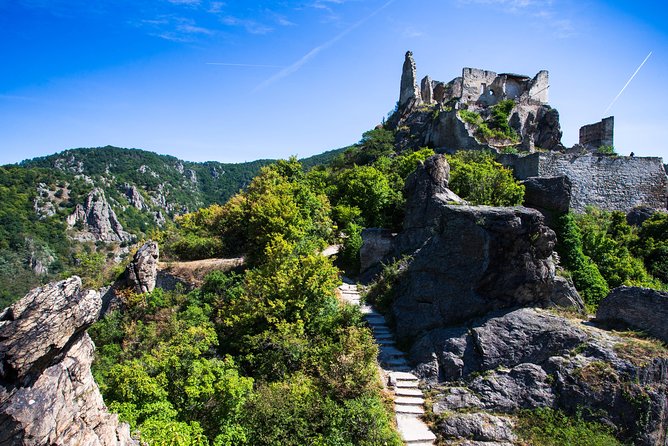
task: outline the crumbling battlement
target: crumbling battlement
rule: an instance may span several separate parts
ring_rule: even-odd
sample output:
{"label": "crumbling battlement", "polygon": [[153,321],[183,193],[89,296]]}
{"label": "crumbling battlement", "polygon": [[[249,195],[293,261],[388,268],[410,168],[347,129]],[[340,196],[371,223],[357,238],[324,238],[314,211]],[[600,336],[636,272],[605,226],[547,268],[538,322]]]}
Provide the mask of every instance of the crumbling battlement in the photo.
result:
{"label": "crumbling battlement", "polygon": [[576,212],[584,212],[586,205],[609,211],[617,210],[627,212],[637,206],[644,205],[659,210],[666,210],[667,204],[668,181],[661,157],[619,157],[588,155],[580,156],[558,153],[536,153],[522,157],[511,155],[501,156],[498,161],[513,169],[516,177],[522,181],[530,177],[543,177],[566,176],[571,180],[571,208]]}

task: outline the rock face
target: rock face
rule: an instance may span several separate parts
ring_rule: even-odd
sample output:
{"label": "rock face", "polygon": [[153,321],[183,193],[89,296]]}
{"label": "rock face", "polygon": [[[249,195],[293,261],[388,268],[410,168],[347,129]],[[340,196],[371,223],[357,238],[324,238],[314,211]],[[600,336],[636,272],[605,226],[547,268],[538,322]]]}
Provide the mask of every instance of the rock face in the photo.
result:
{"label": "rock face", "polygon": [[75,227],[81,224],[81,229],[74,238],[78,240],[87,241],[118,242],[130,241],[133,237],[128,233],[124,231],[122,226],[117,218],[115,213],[107,201],[103,190],[99,188],[95,188],[89,193],[84,204],[78,204],[75,208],[74,212],[67,218],[67,222],[70,227]]}
{"label": "rock face", "polygon": [[[469,325],[431,333],[414,345],[410,355],[420,364],[419,368],[437,391],[433,408],[435,414],[513,414],[519,410],[546,407],[572,412],[582,410],[605,424],[616,427],[620,435],[638,445],[663,446],[667,444],[668,410],[667,387],[668,359],[661,357],[641,363],[631,356],[622,354],[629,341],[596,328],[542,310],[525,308],[506,312],[498,312],[474,321]],[[477,418],[470,418],[478,424],[454,437],[451,426],[441,426],[443,438],[471,438],[468,433],[484,428],[487,424]],[[437,364],[421,363],[425,359]],[[437,382],[448,383],[442,388]],[[438,379],[433,372],[440,373]]]}
{"label": "rock face", "polygon": [[135,292],[140,293],[150,292],[154,290],[156,283],[158,262],[159,260],[159,248],[157,243],[149,240],[140,248],[134,256],[132,261],[128,267],[128,281],[130,286],[134,288]]}
{"label": "rock face", "polygon": [[556,177],[531,177],[522,182],[525,187],[525,193],[524,202],[525,206],[533,208],[542,213],[546,222],[550,227],[554,228],[557,222],[558,217],[569,211],[571,203],[571,183],[568,177],[564,176],[558,176]]}
{"label": "rock face", "polygon": [[602,300],[596,314],[597,320],[608,323],[621,323],[642,330],[668,344],[668,293],[645,288],[623,286],[614,289],[607,297]]}
{"label": "rock face", "polygon": [[396,253],[412,255],[412,259],[398,285],[397,296],[392,306],[398,337],[411,338],[426,331],[448,326],[481,316],[495,309],[531,305],[540,306],[573,305],[582,309],[582,303],[576,291],[562,278],[555,275],[553,251],[556,240],[555,232],[543,224],[543,217],[538,211],[522,207],[504,208],[450,204],[454,195],[447,190],[448,172],[447,162],[441,154],[430,158],[406,180],[407,204],[403,232],[397,237]]}
{"label": "rock face", "polygon": [[377,228],[368,228],[363,230],[361,235],[363,243],[360,249],[360,273],[363,273],[375,265],[377,265],[392,251],[393,245],[393,234],[388,230]]}
{"label": "rock face", "polygon": [[420,89],[417,83],[416,71],[416,67],[412,52],[408,51],[405,56],[402,72],[399,103],[399,108],[401,109],[415,105],[419,103],[421,99]]}
{"label": "rock face", "polygon": [[150,209],[148,208],[150,207],[146,204],[144,199],[136,186],[134,185],[125,184],[126,191],[126,195],[130,204],[137,209],[141,211]]}
{"label": "rock face", "polygon": [[0,445],[133,445],[138,444],[130,437],[128,425],[119,423],[117,417],[108,413],[90,371],[93,356],[94,346],[85,329],[97,319],[102,304],[98,292],[81,290],[81,281],[78,276],[34,290],[0,314]]}

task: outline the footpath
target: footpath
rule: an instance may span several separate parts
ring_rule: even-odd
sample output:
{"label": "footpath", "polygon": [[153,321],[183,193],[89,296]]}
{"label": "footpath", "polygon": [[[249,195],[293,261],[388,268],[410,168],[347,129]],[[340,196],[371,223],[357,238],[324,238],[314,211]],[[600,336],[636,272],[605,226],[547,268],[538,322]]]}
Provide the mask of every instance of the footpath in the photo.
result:
{"label": "footpath", "polygon": [[406,445],[417,446],[433,446],[436,438],[422,419],[424,412],[424,396],[418,385],[418,378],[412,374],[404,353],[397,349],[393,335],[387,324],[383,315],[379,313],[370,306],[360,302],[360,296],[356,284],[344,279],[344,284],[338,288],[344,300],[352,304],[360,306],[361,311],[372,330],[376,342],[379,348],[378,361],[389,389],[394,393],[394,407],[398,431]]}

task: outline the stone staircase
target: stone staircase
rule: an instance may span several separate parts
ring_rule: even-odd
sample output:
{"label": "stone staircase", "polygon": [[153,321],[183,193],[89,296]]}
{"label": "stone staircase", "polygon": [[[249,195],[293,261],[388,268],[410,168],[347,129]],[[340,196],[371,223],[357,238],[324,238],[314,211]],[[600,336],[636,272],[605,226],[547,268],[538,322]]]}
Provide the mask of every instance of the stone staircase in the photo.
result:
{"label": "stone staircase", "polygon": [[386,322],[384,317],[370,306],[361,304],[360,295],[355,284],[347,280],[338,288],[344,300],[359,307],[372,331],[379,350],[378,361],[388,386],[394,393],[394,407],[398,431],[406,445],[417,446],[433,446],[436,438],[421,418],[424,413],[424,400],[422,391],[418,387],[419,379],[413,375],[403,352],[397,349],[393,335]]}

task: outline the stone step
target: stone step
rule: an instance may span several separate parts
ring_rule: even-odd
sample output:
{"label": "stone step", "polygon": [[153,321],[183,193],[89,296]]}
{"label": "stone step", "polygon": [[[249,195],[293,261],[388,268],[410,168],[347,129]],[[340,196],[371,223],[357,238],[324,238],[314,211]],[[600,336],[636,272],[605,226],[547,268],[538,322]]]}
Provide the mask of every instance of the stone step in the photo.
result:
{"label": "stone step", "polygon": [[406,405],[396,405],[395,403],[395,412],[398,414],[413,414],[420,415],[424,414],[424,409],[422,406]]}
{"label": "stone step", "polygon": [[383,346],[379,346],[379,354],[382,356],[388,356],[403,357],[405,353],[395,347],[394,346],[382,345]]}
{"label": "stone step", "polygon": [[424,404],[424,398],[422,397],[404,396],[400,396],[395,398],[395,404],[410,405],[423,406]]}
{"label": "stone step", "polygon": [[423,393],[419,388],[405,387],[397,387],[394,392],[397,397],[423,397]]}
{"label": "stone step", "polygon": [[407,388],[412,389],[419,389],[417,381],[397,381],[395,387],[403,389]]}
{"label": "stone step", "polygon": [[401,357],[402,358],[394,358],[388,359],[380,358],[380,360],[381,364],[389,367],[398,366],[407,366],[408,364],[405,358]]}
{"label": "stone step", "polygon": [[393,372],[409,372],[413,369],[410,366],[406,365],[402,366],[393,366],[387,369]]}
{"label": "stone step", "polygon": [[396,372],[391,374],[395,380],[400,381],[418,381],[418,379],[415,375],[411,373],[400,372]]}
{"label": "stone step", "polygon": [[395,341],[394,340],[390,338],[385,338],[387,339],[376,339],[376,343],[382,348],[386,346],[389,347],[395,347],[396,345]]}
{"label": "stone step", "polygon": [[406,444],[421,446],[424,445],[433,445],[436,436],[430,431],[428,427],[418,416],[410,414],[398,414],[396,418],[397,422],[397,429]]}

